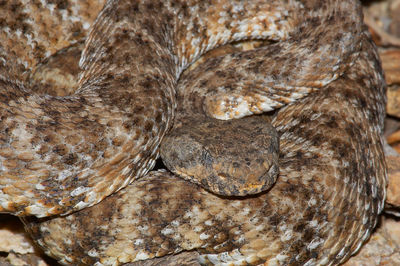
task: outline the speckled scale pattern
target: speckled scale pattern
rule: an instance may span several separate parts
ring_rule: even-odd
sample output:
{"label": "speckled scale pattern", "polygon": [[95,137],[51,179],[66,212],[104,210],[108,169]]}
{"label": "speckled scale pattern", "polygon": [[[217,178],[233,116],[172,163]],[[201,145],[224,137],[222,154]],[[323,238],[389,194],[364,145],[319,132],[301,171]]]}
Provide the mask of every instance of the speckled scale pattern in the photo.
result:
{"label": "speckled scale pattern", "polygon": [[[274,43],[244,52],[233,52],[226,55],[212,58],[200,66],[197,71],[191,71],[184,73],[178,85],[178,101],[182,103],[177,113],[178,119],[190,112],[194,113],[205,112],[208,116],[220,119],[231,119],[274,110],[309,94],[328,84],[342,74],[352,63],[358,54],[359,47],[359,37],[361,30],[361,14],[358,5],[353,2],[337,4],[330,2],[313,6],[310,0],[311,7],[300,7],[292,3],[291,8],[299,8],[286,19],[294,25],[286,34],[284,41]],[[192,100],[199,96],[202,100]],[[275,40],[273,37],[267,40]]]}
{"label": "speckled scale pattern", "polygon": [[[82,3],[70,2],[66,3],[34,2],[25,9],[15,7],[25,6],[23,2],[16,1],[3,7],[7,16],[2,29],[1,66],[1,133],[1,198],[0,211],[24,215],[44,216],[71,212],[95,204],[105,197],[143,175],[153,166],[159,143],[171,124],[175,103],[173,89],[181,71],[203,52],[226,42],[259,35],[260,30],[275,38],[282,33],[270,30],[280,23],[282,28],[289,27],[281,15],[287,13],[286,9],[264,3],[253,3],[248,5],[248,13],[242,12],[240,8],[229,1],[206,2],[166,1],[156,2],[124,1],[108,1],[97,18],[86,41],[80,62],[81,74],[73,95],[63,97],[43,96],[28,91],[36,85],[26,81],[26,74],[34,70],[37,63],[53,53],[53,49],[64,49],[64,39],[56,36],[72,28],[68,21],[75,25]],[[82,21],[78,21],[79,30],[74,31],[79,36],[84,33],[91,16],[83,12]],[[211,23],[220,11],[218,7],[236,11],[227,15],[218,24]],[[47,24],[61,25],[49,41],[44,30]],[[228,25],[221,23],[231,16],[236,16],[237,25]],[[190,27],[196,21],[196,28],[204,28],[206,32],[193,32]],[[64,20],[63,14],[76,14],[75,19]],[[271,23],[267,23],[263,5],[270,14]],[[148,13],[160,10],[155,18],[149,18]],[[9,42],[18,35],[15,47]],[[12,14],[20,15],[21,19],[14,21]],[[35,10],[45,10],[43,18]],[[262,14],[257,17],[252,14],[261,10]],[[38,30],[32,30],[30,25],[37,25]],[[34,37],[34,45],[27,40]],[[80,41],[72,39],[71,44]]]}
{"label": "speckled scale pattern", "polygon": [[[271,122],[281,136],[280,175],[273,189],[255,196],[241,199],[219,197],[164,171],[152,172],[94,206],[66,216],[53,218],[23,218],[29,231],[46,252],[66,264],[117,264],[148,259],[195,248],[202,254],[198,261],[204,264],[239,265],[266,263],[292,265],[338,264],[346,260],[369,236],[383,207],[386,183],[386,169],[381,140],[385,101],[385,85],[376,49],[362,25],[359,3],[354,1],[280,1],[249,3],[244,17],[220,10],[240,11],[240,1],[165,1],[161,2],[108,1],[89,35],[80,64],[83,70],[76,95],[64,98],[38,97],[29,93],[23,80],[14,80],[24,75],[19,71],[4,79],[6,62],[1,67],[1,117],[10,117],[7,124],[1,120],[0,129],[5,125],[8,131],[20,129],[14,120],[29,117],[23,109],[30,103],[34,112],[46,114],[43,121],[33,120],[52,134],[49,142],[85,137],[87,156],[97,158],[101,148],[107,149],[101,155],[111,155],[113,163],[131,159],[118,157],[118,141],[96,142],[95,127],[112,137],[115,132],[122,133],[128,128],[120,126],[124,118],[142,121],[156,117],[160,109],[149,108],[144,111],[148,103],[164,109],[157,141],[148,140],[155,135],[137,133],[126,146],[142,147],[140,158],[156,156],[158,143],[171,124],[175,111],[179,114],[186,102],[174,101],[174,95],[200,109],[207,105],[204,97],[188,97],[180,90],[174,91],[177,82],[200,84],[202,70],[210,67],[199,66],[177,80],[183,69],[204,52],[224,43],[241,39],[264,38],[296,44],[294,37],[303,24],[308,28],[330,20],[337,22],[325,39],[331,40],[330,32],[351,44],[333,49],[332,61],[328,60],[327,69],[334,69],[337,73],[327,77],[321,72],[320,80],[304,91],[313,93],[306,97],[294,95],[296,101],[281,108]],[[33,212],[27,207],[20,183],[14,172],[2,173],[2,198],[16,194],[19,207],[2,202],[4,211],[43,216],[56,211]],[[31,143],[17,142],[8,149],[2,149],[2,169],[17,169],[18,164],[30,164],[30,153],[13,155],[14,150],[25,150]],[[203,33],[195,30],[205,28],[190,26],[190,11],[200,14],[221,14],[221,20],[205,19],[200,25],[210,24]],[[144,175],[152,159],[133,160],[135,177]],[[263,75],[251,66],[249,79],[237,71],[243,82],[256,85]],[[149,100],[143,91],[129,90],[125,85],[131,82],[144,90],[157,91],[160,96]],[[241,61],[240,55],[260,52],[256,51],[223,56],[221,61],[228,60],[251,63],[258,56],[249,56],[248,61]],[[131,41],[136,44],[147,44],[139,51],[128,52],[122,47]],[[77,209],[74,204],[89,194],[73,196],[71,204],[58,213]],[[278,80],[267,79],[267,92],[280,89]],[[72,180],[85,188],[99,181],[79,178]],[[49,197],[64,192],[53,189],[38,198],[54,203]],[[132,55],[138,60],[129,62],[135,70],[144,61],[143,73],[135,72],[127,65]],[[148,14],[164,4],[166,8],[150,21]],[[138,105],[133,107],[125,101],[131,93],[135,95]],[[138,116],[132,118],[124,112],[129,106],[136,109]],[[296,66],[284,65],[286,71],[276,74],[286,77]],[[106,180],[116,176],[117,165],[114,172],[104,168]],[[52,149],[53,153],[42,157],[48,160],[65,149]],[[8,135],[1,135],[2,145],[14,142]],[[76,121],[76,135],[65,134]],[[235,29],[225,22],[245,21]],[[36,175],[26,177],[38,189]],[[241,115],[237,108],[227,109],[228,113]],[[153,81],[161,86],[163,91],[149,86]],[[9,60],[10,70],[21,71],[13,67],[16,60]],[[196,84],[188,89],[198,94]],[[266,26],[264,35],[259,29],[260,24]],[[256,20],[273,20],[269,25]],[[55,183],[41,183],[55,189]],[[298,52],[309,54],[305,47]],[[63,123],[48,123],[48,117],[54,121]],[[203,21],[195,15],[193,21]],[[200,35],[204,43],[195,40]],[[134,19],[129,11],[137,12]],[[140,23],[141,33],[135,31]],[[221,72],[230,68],[225,65]],[[246,21],[246,17],[257,17]]]}
{"label": "speckled scale pattern", "polygon": [[[92,0],[49,1],[11,0],[0,3],[0,38],[3,42],[0,51],[1,60],[14,61],[13,63],[7,63],[7,67],[15,67],[18,74],[32,70],[39,62],[63,48],[86,38],[91,25],[104,4],[105,0],[90,1]],[[21,79],[20,75],[17,79]]]}
{"label": "speckled scale pattern", "polygon": [[[384,90],[385,86],[377,54],[368,33],[363,33],[363,50],[352,68],[336,81],[314,94],[280,110],[272,123],[281,135],[280,177],[274,187],[269,191],[258,196],[245,199],[221,198],[164,171],[152,172],[145,178],[134,183],[95,206],[64,218],[40,221],[29,221],[29,229],[41,245],[52,248],[50,252],[67,264],[79,261],[85,263],[120,264],[131,261],[151,258],[185,250],[195,249],[204,254],[199,261],[205,264],[236,265],[258,264],[264,262],[268,265],[333,265],[345,261],[369,236],[377,221],[377,215],[382,209],[385,196],[386,172],[381,140],[383,114],[385,98]],[[356,135],[360,142],[352,141]],[[101,246],[97,243],[109,243]]]}
{"label": "speckled scale pattern", "polygon": [[[289,46],[297,47],[309,55],[314,43],[296,45],[296,33],[313,26],[321,28],[326,17],[333,19],[344,34],[333,34],[339,46],[328,45],[336,56],[325,56],[335,72],[331,77],[321,77],[320,85],[340,74],[347,58],[356,53],[358,44],[351,36],[358,36],[361,20],[359,5],[335,2],[313,6],[308,3],[275,1],[268,3],[260,1],[245,3],[222,1],[162,1],[158,2],[124,1],[108,1],[96,19],[86,40],[79,65],[82,70],[73,95],[63,97],[41,96],[28,90],[36,87],[25,80],[26,73],[35,68],[35,62],[51,54],[53,49],[63,48],[64,39],[55,37],[46,40],[47,33],[43,29],[48,24],[60,25],[59,34],[73,28],[78,37],[83,34],[91,18],[91,12],[82,12],[83,19],[76,24],[83,3],[70,2],[66,3],[34,2],[29,6],[17,1],[4,6],[7,16],[2,29],[2,64],[0,70],[2,86],[1,113],[2,151],[1,210],[21,215],[43,216],[66,213],[92,205],[146,173],[153,165],[161,139],[172,123],[175,108],[174,89],[181,71],[203,53],[222,44],[243,39],[260,38],[275,40],[288,40]],[[242,108],[232,107],[230,113],[249,114]],[[281,105],[263,105],[262,110],[270,110]],[[38,16],[36,10],[45,10],[44,17]],[[16,36],[16,47],[8,43]],[[344,17],[349,17],[349,23],[340,23]],[[284,53],[281,59],[283,64],[288,56]],[[305,76],[310,69],[305,68],[302,72]],[[294,90],[293,98],[301,98]],[[13,13],[22,20],[14,20]],[[157,17],[148,17],[152,11]],[[64,18],[72,13],[74,18]],[[26,46],[19,48],[24,41]],[[78,42],[72,38],[71,43]]]}
{"label": "speckled scale pattern", "polygon": [[106,265],[120,264],[132,261],[152,258],[182,251],[195,249],[201,253],[200,262],[206,264],[231,265],[256,265],[265,261],[269,265],[335,265],[345,261],[350,255],[357,251],[373,230],[384,204],[386,181],[386,169],[381,140],[383,114],[385,98],[384,90],[385,86],[376,50],[365,31],[362,40],[363,50],[352,68],[341,77],[319,91],[280,110],[272,122],[281,136],[280,175],[274,187],[269,191],[254,197],[238,199],[218,197],[165,171],[150,172],[146,177],[134,183],[95,206],[65,217],[51,220],[30,220],[28,228],[42,246],[51,247],[50,253],[68,264],[80,261],[90,265],[99,262]]}

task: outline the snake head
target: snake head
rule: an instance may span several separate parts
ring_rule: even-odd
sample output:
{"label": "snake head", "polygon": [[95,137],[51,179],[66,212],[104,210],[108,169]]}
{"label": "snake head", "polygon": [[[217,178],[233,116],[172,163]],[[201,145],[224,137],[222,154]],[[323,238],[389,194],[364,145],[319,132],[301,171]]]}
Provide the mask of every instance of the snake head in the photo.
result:
{"label": "snake head", "polygon": [[218,195],[229,196],[245,196],[259,193],[268,189],[274,184],[279,171],[278,162],[279,138],[275,130],[264,117],[256,116],[226,121],[213,119],[189,119],[171,132],[163,141],[161,147],[161,156],[167,168],[182,178],[198,184],[204,188]]}

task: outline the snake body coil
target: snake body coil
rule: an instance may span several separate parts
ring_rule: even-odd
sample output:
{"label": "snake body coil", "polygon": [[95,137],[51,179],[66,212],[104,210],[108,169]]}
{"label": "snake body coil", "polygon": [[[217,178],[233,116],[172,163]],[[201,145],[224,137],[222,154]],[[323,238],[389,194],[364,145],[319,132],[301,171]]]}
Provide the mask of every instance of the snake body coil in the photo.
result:
{"label": "snake body coil", "polygon": [[[187,250],[198,250],[202,255],[199,262],[219,264],[258,264],[264,262],[287,264],[333,264],[342,262],[358,249],[374,227],[385,197],[386,173],[381,137],[384,116],[385,86],[376,50],[363,26],[360,6],[357,1],[141,1],[109,0],[97,17],[86,40],[80,63],[82,72],[73,94],[66,96],[44,96],[32,91],[37,87],[28,77],[51,42],[42,42],[43,32],[35,29],[35,16],[27,12],[20,23],[10,24],[17,9],[10,3],[4,10],[10,11],[1,35],[0,60],[0,211],[22,216],[32,215],[43,217],[56,214],[69,215],[50,219],[23,218],[29,231],[48,253],[66,263],[92,263],[116,264],[147,259]],[[220,197],[164,171],[147,174],[159,152],[159,145],[174,120],[193,109],[219,119],[237,118],[280,108],[271,122],[280,137],[279,175],[275,185],[269,190],[251,197],[239,198]],[[182,74],[185,69],[205,52],[224,44],[247,39],[264,39],[273,42],[265,47],[218,57]],[[71,0],[66,7],[58,7],[54,10],[75,10]],[[19,41],[28,44],[18,51]],[[127,187],[105,199],[109,194]]]}

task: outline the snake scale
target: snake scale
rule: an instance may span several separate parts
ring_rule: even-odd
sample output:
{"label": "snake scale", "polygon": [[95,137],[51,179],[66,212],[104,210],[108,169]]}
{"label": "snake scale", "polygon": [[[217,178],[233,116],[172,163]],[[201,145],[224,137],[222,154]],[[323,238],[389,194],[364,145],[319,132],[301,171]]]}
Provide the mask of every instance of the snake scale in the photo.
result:
{"label": "snake scale", "polygon": [[[164,1],[108,0],[100,12],[101,1],[30,1],[0,1],[0,211],[20,216],[33,237],[49,254],[65,264],[115,265],[194,250],[200,253],[198,260],[203,264],[242,265],[267,263],[271,265],[329,265],[341,263],[358,250],[374,228],[385,198],[386,170],[381,138],[385,108],[385,85],[377,52],[363,24],[360,3],[354,0],[338,1],[276,1],[172,0]],[[228,121],[257,121],[244,124],[259,129],[259,124],[270,123],[263,118],[244,117],[274,110],[271,122],[279,139],[279,152],[276,158],[267,155],[268,166],[253,147],[246,156],[239,140],[243,128],[223,132],[232,147],[239,146],[231,154],[244,159],[249,165],[236,165],[235,156],[228,158],[227,172],[239,172],[238,180],[224,175],[201,176],[205,163],[215,160],[207,158],[196,165],[192,162],[182,166],[181,147],[193,147],[190,141],[183,145],[176,134],[206,118],[210,136],[217,130],[207,122],[235,124]],[[45,84],[40,79],[59,75],[56,68],[41,72],[41,65],[71,45],[79,45],[84,42],[78,68],[66,58],[60,64],[80,78],[66,89],[68,95],[58,95],[56,86]],[[208,59],[192,68],[187,68],[205,53],[223,45],[244,40],[265,40],[268,44],[246,51],[235,51]],[[178,176],[164,170],[149,172],[160,152],[160,145],[166,135],[161,150],[162,157]],[[260,129],[260,143],[265,143],[270,136]],[[269,173],[276,163],[278,168]]]}

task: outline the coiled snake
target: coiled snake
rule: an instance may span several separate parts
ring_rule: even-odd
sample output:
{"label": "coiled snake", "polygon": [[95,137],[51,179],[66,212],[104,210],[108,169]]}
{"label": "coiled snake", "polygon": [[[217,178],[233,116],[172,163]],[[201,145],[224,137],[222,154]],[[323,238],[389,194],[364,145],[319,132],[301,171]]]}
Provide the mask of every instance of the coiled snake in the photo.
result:
{"label": "coiled snake", "polygon": [[[201,254],[199,261],[205,264],[259,264],[264,262],[293,265],[336,264],[344,261],[360,247],[375,226],[385,198],[386,172],[381,137],[384,116],[385,86],[376,50],[363,26],[360,5],[357,1],[182,1],[176,0],[162,1],[108,0],[90,29],[80,61],[81,73],[71,95],[61,96],[43,95],[41,85],[32,79],[41,60],[56,51],[84,38],[92,16],[90,1],[56,3],[13,1],[1,3],[0,93],[0,211],[20,216],[37,242],[63,263],[116,264],[148,259],[185,250],[198,250]],[[204,53],[227,43],[255,39],[270,41],[267,45],[247,51],[239,51],[209,59],[192,69],[182,72]],[[168,132],[161,152],[167,165],[184,179],[162,170],[148,173],[159,153],[159,145]],[[276,136],[263,117],[240,118],[280,108],[273,116],[271,123],[276,130]],[[232,146],[228,157],[211,141],[220,124],[224,129],[218,135],[224,147]],[[274,135],[280,142],[279,153],[275,153]],[[216,172],[202,176],[210,168]],[[217,121],[232,118],[234,122]]]}

